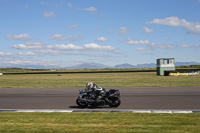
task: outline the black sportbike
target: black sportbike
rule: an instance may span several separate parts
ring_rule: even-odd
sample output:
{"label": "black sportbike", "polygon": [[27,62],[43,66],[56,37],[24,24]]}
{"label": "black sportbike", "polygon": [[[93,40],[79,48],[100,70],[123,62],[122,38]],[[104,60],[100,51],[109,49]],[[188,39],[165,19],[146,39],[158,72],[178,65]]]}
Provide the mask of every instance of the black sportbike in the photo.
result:
{"label": "black sportbike", "polygon": [[76,101],[77,105],[82,108],[85,108],[89,106],[95,107],[93,106],[105,106],[107,105],[111,107],[118,107],[121,103],[120,96],[120,92],[119,90],[111,89],[108,91],[107,91],[105,96],[100,99],[97,99],[93,98],[94,92],[92,91],[88,91],[88,92],[84,89],[79,91],[78,97]]}

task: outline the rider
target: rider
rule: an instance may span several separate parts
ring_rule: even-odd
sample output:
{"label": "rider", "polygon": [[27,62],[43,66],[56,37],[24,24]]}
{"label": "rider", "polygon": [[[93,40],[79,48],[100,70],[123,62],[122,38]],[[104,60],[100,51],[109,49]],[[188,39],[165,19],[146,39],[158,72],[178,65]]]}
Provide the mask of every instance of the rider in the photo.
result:
{"label": "rider", "polygon": [[97,101],[104,97],[105,97],[106,93],[106,90],[103,88],[97,85],[92,83],[93,82],[88,82],[86,85],[86,90],[89,91],[91,90],[93,93],[94,91],[93,98],[97,100]]}

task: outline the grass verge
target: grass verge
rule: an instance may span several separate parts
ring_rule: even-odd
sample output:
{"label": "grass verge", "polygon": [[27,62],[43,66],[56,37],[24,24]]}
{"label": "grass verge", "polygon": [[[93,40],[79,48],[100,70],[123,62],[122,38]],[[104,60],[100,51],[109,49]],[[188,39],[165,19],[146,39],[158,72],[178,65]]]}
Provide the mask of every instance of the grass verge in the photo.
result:
{"label": "grass verge", "polygon": [[11,113],[0,113],[0,132],[59,132],[176,132],[195,132],[193,133],[199,132],[200,126],[200,113],[194,114],[151,114],[139,113],[133,114],[135,113],[15,113]]}
{"label": "grass verge", "polygon": [[89,73],[65,74],[60,75],[56,74],[36,74],[4,75],[0,76],[0,88],[15,88],[46,87],[84,87],[87,82],[91,81],[104,87],[144,87],[161,86],[165,87],[170,86],[200,86],[200,81],[199,83],[200,75],[196,76],[157,76],[155,72],[130,72],[128,73]]}

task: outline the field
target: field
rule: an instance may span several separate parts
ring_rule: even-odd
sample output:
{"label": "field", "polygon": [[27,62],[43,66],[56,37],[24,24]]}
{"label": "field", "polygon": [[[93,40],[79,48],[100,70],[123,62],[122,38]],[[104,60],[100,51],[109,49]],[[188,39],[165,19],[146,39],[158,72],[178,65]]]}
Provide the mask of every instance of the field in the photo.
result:
{"label": "field", "polygon": [[160,132],[175,132],[173,133],[187,132],[194,133],[199,132],[200,126],[200,114],[148,114],[142,113],[144,114],[136,113],[137,114],[129,113],[0,113],[0,132],[59,132]]}
{"label": "field", "polygon": [[23,88],[27,87],[31,88],[32,87],[84,87],[87,82],[91,81],[104,87],[142,87],[163,86],[200,86],[200,76],[157,76],[155,72],[127,72],[129,73],[123,72],[125,73],[85,73],[63,74],[22,74],[8,75],[4,75],[0,76],[0,88],[14,88],[23,87]]}
{"label": "field", "polygon": [[[69,132],[176,132],[195,132],[193,133],[199,132],[200,122],[200,113],[192,114],[162,114],[132,113],[24,113],[4,112],[0,112],[0,132]],[[4,75],[0,76],[0,88],[16,88],[47,87],[84,87],[87,82],[91,81],[104,87],[136,87],[165,86],[200,86],[200,76],[157,76],[155,72],[125,72],[121,73],[85,73],[63,74],[18,74]]]}

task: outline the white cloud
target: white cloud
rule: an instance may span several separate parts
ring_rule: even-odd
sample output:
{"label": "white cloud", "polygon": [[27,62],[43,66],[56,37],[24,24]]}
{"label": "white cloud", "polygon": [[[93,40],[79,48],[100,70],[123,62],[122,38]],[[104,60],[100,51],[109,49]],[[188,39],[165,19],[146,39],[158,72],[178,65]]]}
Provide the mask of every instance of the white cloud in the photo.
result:
{"label": "white cloud", "polygon": [[72,28],[76,28],[80,26],[76,24],[74,25],[68,26],[66,27],[71,29]]}
{"label": "white cloud", "polygon": [[11,60],[13,61],[9,61],[6,63],[13,64],[24,64],[22,65],[27,64],[34,64],[30,61],[26,60],[27,61],[19,60]]}
{"label": "white cloud", "polygon": [[18,55],[25,56],[32,56],[36,54],[32,52],[21,53],[23,52],[18,52]]}
{"label": "white cloud", "polygon": [[23,40],[26,41],[27,40],[31,40],[33,38],[27,34],[23,33],[25,34],[13,35],[7,35],[6,38],[9,39]]}
{"label": "white cloud", "polygon": [[95,7],[89,7],[87,8],[77,8],[77,10],[80,10],[89,12],[93,14],[96,14],[97,10]]}
{"label": "white cloud", "polygon": [[126,27],[120,27],[119,35],[120,33],[121,35],[124,34],[128,33],[128,28]]}
{"label": "white cloud", "polygon": [[56,55],[61,55],[61,52],[56,50],[48,49],[46,50],[37,50],[36,52],[42,53],[43,54]]}
{"label": "white cloud", "polygon": [[95,40],[97,41],[104,42],[108,41],[108,39],[104,37],[100,37]]}
{"label": "white cloud", "polygon": [[98,10],[94,7],[88,7],[90,8],[79,9],[82,10],[90,12],[94,13]]}
{"label": "white cloud", "polygon": [[191,24],[184,19],[180,19],[177,17],[168,17],[164,19],[155,19],[146,23],[151,24],[160,24],[168,26],[185,26]]}
{"label": "white cloud", "polygon": [[163,38],[166,40],[170,40],[170,38],[168,37]]}
{"label": "white cloud", "polygon": [[83,36],[75,35],[69,35],[67,39],[67,40],[72,41],[78,41],[78,40],[83,38]]}
{"label": "white cloud", "polygon": [[153,30],[148,28],[149,27],[143,27],[141,28],[145,31],[142,32],[147,33],[153,33],[154,31]]}
{"label": "white cloud", "polygon": [[65,44],[67,45],[63,44],[59,45],[58,44],[56,45],[50,45],[46,47],[50,49],[63,50],[81,50],[84,49],[80,46],[76,46],[73,44]]}
{"label": "white cloud", "polygon": [[191,24],[191,26],[187,27],[188,31],[188,33],[193,34],[199,34],[200,36],[200,23],[194,23],[196,24]]}
{"label": "white cloud", "polygon": [[200,48],[199,44],[193,45],[183,44],[179,45],[169,44],[165,44],[158,42],[154,43],[156,42],[151,42],[147,40],[131,40],[127,42],[131,45],[142,45],[146,46],[146,48],[142,48],[140,47],[135,49],[140,51],[147,50],[152,50],[156,48],[167,49],[173,49],[178,47],[187,48],[193,48],[200,49]]}
{"label": "white cloud", "polygon": [[195,46],[194,47],[198,50],[200,50],[200,45],[199,44],[195,44]]}
{"label": "white cloud", "polygon": [[56,65],[60,63],[59,61],[51,60],[9,60],[11,61],[6,61],[2,62],[2,64],[8,66],[19,65],[23,65],[23,66],[27,65],[31,65],[42,66],[40,65],[45,66]]}
{"label": "white cloud", "polygon": [[50,12],[46,11],[45,11],[43,15],[45,15],[43,16],[47,18],[51,17],[55,17],[55,15],[53,11],[48,11]]}
{"label": "white cloud", "polygon": [[127,38],[118,40],[120,42],[128,42],[132,40],[132,38],[130,37]]}
{"label": "white cloud", "polygon": [[88,50],[94,50],[107,51],[111,51],[117,49],[111,46],[101,46],[95,43],[91,43],[89,44],[85,44],[83,47],[83,49]]}
{"label": "white cloud", "polygon": [[26,45],[31,46],[40,46],[47,45],[45,43],[35,42],[27,42]]}
{"label": "white cloud", "polygon": [[68,37],[64,37],[63,35],[59,34],[54,34],[52,38],[51,36],[49,39],[54,40],[58,40],[62,41],[63,40],[67,40]]}
{"label": "white cloud", "polygon": [[193,23],[195,22],[189,22],[184,19],[180,19],[177,17],[168,17],[164,19],[155,19],[151,21],[146,22],[149,24],[159,24],[169,26],[178,27],[182,27],[187,29],[188,31],[188,33],[193,34],[199,34],[200,36],[200,24],[199,22]]}
{"label": "white cloud", "polygon": [[148,48],[137,48],[137,50],[152,50],[152,48],[157,48],[170,49],[178,47],[176,45],[168,44],[164,44],[157,42],[151,42],[147,40],[130,40],[129,39],[128,44],[133,45],[144,45]]}
{"label": "white cloud", "polygon": [[40,4],[43,5],[48,5],[48,3],[43,1],[40,1]]}
{"label": "white cloud", "polygon": [[110,33],[111,33],[115,32],[112,30],[107,31]]}
{"label": "white cloud", "polygon": [[70,3],[67,3],[67,5],[70,9],[71,8],[74,6]]}
{"label": "white cloud", "polygon": [[184,48],[189,48],[193,47],[193,46],[186,44],[181,44],[180,46]]}
{"label": "white cloud", "polygon": [[0,57],[8,57],[13,56],[12,53],[8,53],[0,52]]}
{"label": "white cloud", "polygon": [[16,44],[12,46],[12,48],[19,49],[24,49],[22,50],[31,49],[41,49],[44,47],[42,46],[46,44],[42,43],[34,42],[36,43],[29,42],[25,44]]}
{"label": "white cloud", "polygon": [[46,47],[50,49],[63,50],[88,50],[103,51],[111,51],[117,49],[111,46],[102,46],[95,43],[88,43],[90,44],[86,44],[82,46],[77,46],[73,44],[68,44],[54,45],[50,45]]}
{"label": "white cloud", "polygon": [[176,48],[177,46],[176,45],[168,44],[164,44],[158,43],[156,47],[160,48],[169,49]]}
{"label": "white cloud", "polygon": [[1,0],[1,2],[7,3],[9,1],[7,0]]}
{"label": "white cloud", "polygon": [[98,16],[102,17],[106,16],[104,14],[99,14]]}
{"label": "white cloud", "polygon": [[29,8],[29,6],[30,5],[26,4],[22,7],[25,8]]}
{"label": "white cloud", "polygon": [[22,50],[29,49],[41,49],[43,47],[41,46],[30,46],[23,44],[16,44],[18,45],[13,45],[12,48],[19,49],[24,49]]}
{"label": "white cloud", "polygon": [[154,44],[154,43],[147,40],[130,40],[129,39],[128,44],[133,45],[146,44]]}
{"label": "white cloud", "polygon": [[64,36],[60,34],[54,34],[53,37],[48,38],[51,40],[56,40],[61,41],[66,40],[73,41],[77,41],[79,39],[83,38],[83,36],[75,35]]}
{"label": "white cloud", "polygon": [[150,48],[144,48],[138,47],[140,48],[136,48],[136,50],[141,51],[153,50]]}

